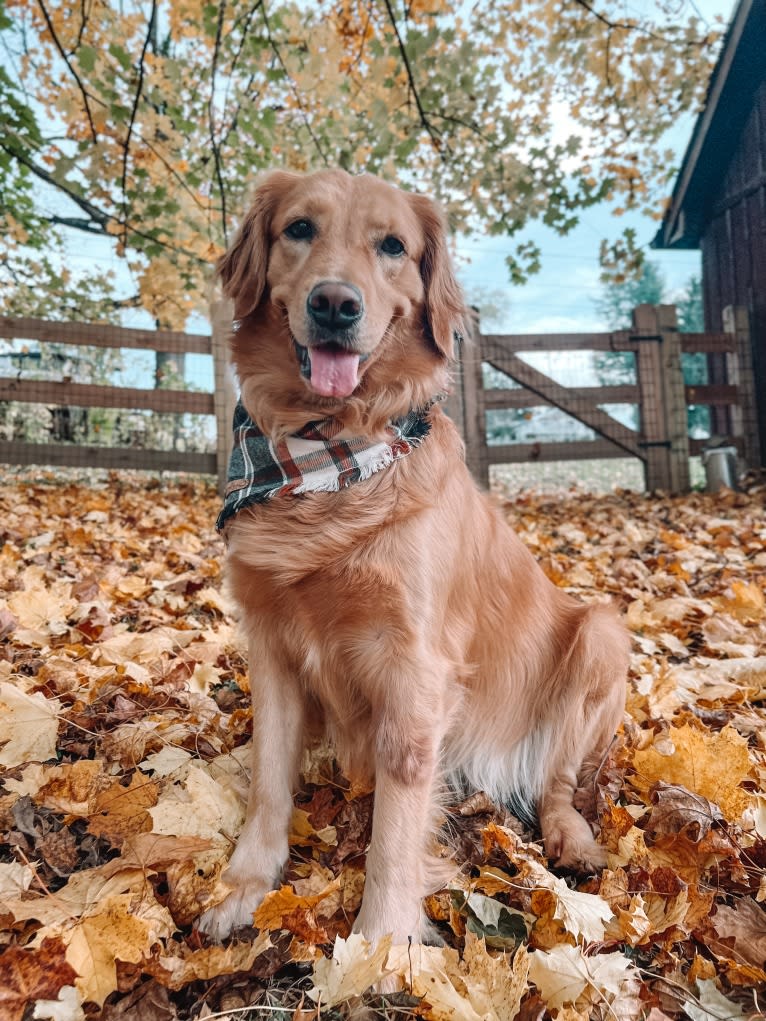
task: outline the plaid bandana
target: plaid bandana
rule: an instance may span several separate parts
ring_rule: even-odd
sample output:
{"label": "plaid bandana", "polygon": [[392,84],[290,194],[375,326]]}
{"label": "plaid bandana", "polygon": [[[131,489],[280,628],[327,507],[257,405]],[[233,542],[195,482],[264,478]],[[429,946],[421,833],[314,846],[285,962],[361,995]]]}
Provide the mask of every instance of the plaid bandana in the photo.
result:
{"label": "plaid bandana", "polygon": [[407,454],[425,438],[430,428],[428,413],[432,405],[443,398],[440,394],[426,406],[390,423],[387,429],[390,439],[372,444],[367,438],[345,435],[341,424],[332,418],[310,422],[296,433],[274,442],[264,435],[251,419],[240,401],[234,412],[234,444],[229,464],[224,504],[215,525],[220,532],[228,519],[245,507],[278,497],[315,492],[332,492],[368,478]]}

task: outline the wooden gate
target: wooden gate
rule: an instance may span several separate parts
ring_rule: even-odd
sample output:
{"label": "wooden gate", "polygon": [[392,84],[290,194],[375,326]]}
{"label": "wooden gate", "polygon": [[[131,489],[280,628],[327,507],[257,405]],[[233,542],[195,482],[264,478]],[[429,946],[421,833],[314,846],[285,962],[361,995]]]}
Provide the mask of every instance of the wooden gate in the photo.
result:
{"label": "wooden gate", "polygon": [[[756,420],[746,320],[733,309],[728,317],[728,333],[679,334],[674,306],[642,306],[635,309],[632,329],[607,333],[515,335],[474,334],[462,349],[455,394],[449,411],[462,428],[468,465],[479,482],[488,486],[490,465],[623,457],[636,457],[643,465],[646,490],[685,492],[690,488],[689,456],[700,453],[707,441],[688,437],[687,405],[731,406],[732,435],[723,439],[735,443],[748,466],[758,465],[757,435],[751,424]],[[566,387],[521,359],[520,353],[543,352],[632,352],[635,362],[635,383],[579,387]],[[595,439],[491,445],[487,440],[487,413],[497,409],[527,409],[542,406],[555,407],[594,432]],[[681,354],[698,352],[724,354],[729,362],[729,384],[685,386],[681,365]],[[602,406],[613,403],[635,404],[638,408],[638,429],[631,429],[606,412]],[[487,364],[517,383],[517,389],[485,388],[483,364]]]}

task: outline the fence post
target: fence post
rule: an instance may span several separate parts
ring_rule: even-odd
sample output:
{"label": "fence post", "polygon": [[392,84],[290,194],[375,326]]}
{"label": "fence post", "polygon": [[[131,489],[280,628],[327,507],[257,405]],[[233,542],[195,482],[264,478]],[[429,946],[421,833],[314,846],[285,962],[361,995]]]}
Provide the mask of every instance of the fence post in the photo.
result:
{"label": "fence post", "polygon": [[210,309],[210,315],[212,331],[212,350],[214,366],[214,401],[216,424],[216,463],[219,494],[223,495],[227,478],[228,463],[232,442],[232,424],[237,395],[228,354],[228,340],[231,332],[233,313],[232,303],[228,300],[213,300]]}
{"label": "fence post", "polygon": [[461,345],[461,375],[463,390],[463,433],[466,455],[466,463],[474,478],[481,485],[489,489],[489,469],[486,436],[486,421],[483,398],[482,352],[478,312],[466,317],[466,324],[468,335],[465,343]]}
{"label": "fence post", "polygon": [[633,311],[635,354],[641,406],[641,446],[646,450],[645,473],[647,491],[662,490],[675,493],[687,492],[690,486],[689,469],[689,449],[685,392],[681,363],[681,347],[675,307],[668,305],[640,305]]}
{"label": "fence post", "polygon": [[727,379],[738,388],[738,404],[730,409],[733,435],[742,441],[742,453],[747,469],[758,469],[761,463],[754,374],[753,369],[753,355],[749,313],[745,306],[725,306],[722,314],[724,331],[734,335],[735,345],[735,353],[727,355]]}

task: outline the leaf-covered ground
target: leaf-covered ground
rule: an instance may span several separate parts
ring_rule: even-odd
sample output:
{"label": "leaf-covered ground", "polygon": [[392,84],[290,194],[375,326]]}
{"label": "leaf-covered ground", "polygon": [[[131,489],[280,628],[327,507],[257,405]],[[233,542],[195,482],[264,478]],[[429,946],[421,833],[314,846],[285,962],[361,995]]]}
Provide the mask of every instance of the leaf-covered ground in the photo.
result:
{"label": "leaf-covered ground", "polygon": [[625,726],[598,775],[596,789],[582,792],[583,811],[597,821],[610,854],[604,874],[587,879],[551,869],[535,835],[479,795],[454,808],[445,824],[443,853],[455,857],[455,880],[427,904],[446,941],[443,948],[369,948],[350,931],[362,894],[372,797],[340,776],[323,748],[307,754],[292,825],[292,858],[285,882],[256,913],[254,928],[224,946],[211,946],[193,929],[196,916],[223,893],[218,875],[243,815],[249,717],[247,669],[220,591],[222,546],[212,527],[219,498],[198,482],[159,487],[126,475],[88,486],[52,479],[0,481],[0,818],[0,1017],[155,1021],[212,1016],[309,1019],[345,1017],[347,1001],[382,979],[403,989],[386,1002],[368,992],[369,1016],[485,1021],[662,1018],[724,1019],[761,1017],[766,1001],[766,489],[661,500],[625,493],[606,497],[525,495],[506,504],[507,515],[555,583],[588,599],[608,592],[622,601],[635,641]]}

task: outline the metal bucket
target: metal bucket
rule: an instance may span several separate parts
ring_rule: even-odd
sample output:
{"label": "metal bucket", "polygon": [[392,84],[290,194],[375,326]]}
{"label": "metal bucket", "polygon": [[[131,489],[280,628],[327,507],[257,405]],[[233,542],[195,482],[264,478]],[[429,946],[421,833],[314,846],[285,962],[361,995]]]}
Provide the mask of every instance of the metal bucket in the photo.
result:
{"label": "metal bucket", "polygon": [[722,447],[707,448],[702,451],[702,462],[706,476],[706,491],[711,492],[716,492],[722,488],[737,489],[737,449],[733,446],[720,446]]}

